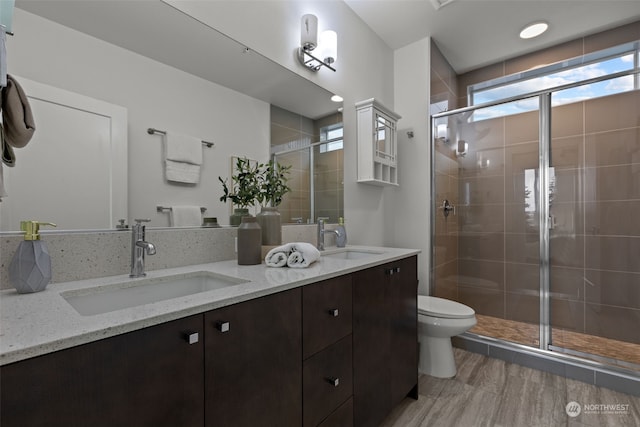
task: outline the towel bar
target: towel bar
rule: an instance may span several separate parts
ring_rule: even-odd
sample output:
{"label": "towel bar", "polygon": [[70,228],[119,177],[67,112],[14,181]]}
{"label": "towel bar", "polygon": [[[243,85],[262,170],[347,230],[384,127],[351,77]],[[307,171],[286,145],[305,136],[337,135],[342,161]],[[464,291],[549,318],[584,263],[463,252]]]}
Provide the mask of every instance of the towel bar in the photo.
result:
{"label": "towel bar", "polygon": [[[171,207],[157,206],[157,212],[171,211],[172,209]],[[200,207],[201,212],[205,213],[204,212],[208,209],[205,207]]]}
{"label": "towel bar", "polygon": [[[147,131],[147,133],[151,135],[155,134],[159,134],[166,135],[166,131],[159,130],[154,128],[148,128]],[[214,146],[215,144],[212,142],[201,140],[202,144],[207,146],[207,148],[210,148]]]}

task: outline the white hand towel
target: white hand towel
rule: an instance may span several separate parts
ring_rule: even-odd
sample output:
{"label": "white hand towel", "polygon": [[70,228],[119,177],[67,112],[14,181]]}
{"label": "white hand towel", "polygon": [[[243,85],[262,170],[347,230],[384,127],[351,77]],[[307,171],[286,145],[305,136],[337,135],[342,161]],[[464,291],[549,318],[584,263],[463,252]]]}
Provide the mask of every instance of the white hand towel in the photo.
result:
{"label": "white hand towel", "polygon": [[195,165],[202,165],[202,141],[194,137],[179,134],[171,132],[167,132],[165,137],[166,139],[166,159],[178,162],[187,163]]}
{"label": "white hand towel", "polygon": [[187,163],[177,162],[170,160],[165,160],[165,171],[166,179],[169,181],[193,184],[199,183],[201,166]]}
{"label": "white hand towel", "polygon": [[198,226],[202,225],[202,215],[201,210],[199,206],[171,206],[171,212],[172,226],[175,227]]}
{"label": "white hand towel", "polygon": [[265,262],[267,266],[272,267],[283,267],[287,265],[287,261],[291,252],[293,246],[292,242],[284,245],[271,249],[267,254],[265,258]]}
{"label": "white hand towel", "polygon": [[190,136],[167,132],[165,136],[166,145],[165,156],[165,174],[168,181],[188,183],[198,183],[200,178],[200,171],[202,163],[202,144],[201,140]]}
{"label": "white hand towel", "polygon": [[318,249],[310,243],[302,242],[296,242],[293,247],[287,261],[287,265],[292,268],[305,268],[307,267],[320,258],[320,253]]}

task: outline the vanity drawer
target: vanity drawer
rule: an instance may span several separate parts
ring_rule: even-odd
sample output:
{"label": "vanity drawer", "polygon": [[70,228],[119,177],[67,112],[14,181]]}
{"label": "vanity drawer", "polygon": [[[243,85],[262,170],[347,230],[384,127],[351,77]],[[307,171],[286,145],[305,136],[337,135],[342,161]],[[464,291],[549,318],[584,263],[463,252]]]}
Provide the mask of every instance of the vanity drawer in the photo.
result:
{"label": "vanity drawer", "polygon": [[352,290],[351,275],[346,275],[303,287],[302,297],[303,319],[303,360],[307,358],[339,340],[352,332]]}
{"label": "vanity drawer", "polygon": [[353,393],[352,362],[352,336],[348,335],[336,343],[306,360],[303,365],[303,426],[307,427],[316,426],[337,408],[351,397]]}
{"label": "vanity drawer", "polygon": [[353,427],[353,398],[350,398],[337,409],[322,422],[318,427]]}

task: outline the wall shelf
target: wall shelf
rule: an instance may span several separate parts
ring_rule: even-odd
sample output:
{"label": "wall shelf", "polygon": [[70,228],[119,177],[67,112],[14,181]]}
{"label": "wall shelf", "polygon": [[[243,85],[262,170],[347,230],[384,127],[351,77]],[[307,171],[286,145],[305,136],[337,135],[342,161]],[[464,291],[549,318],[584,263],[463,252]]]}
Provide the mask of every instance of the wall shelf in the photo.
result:
{"label": "wall shelf", "polygon": [[357,125],[358,182],[374,185],[384,186],[389,185],[398,186],[397,155],[397,121],[402,117],[384,106],[373,98],[356,103]]}

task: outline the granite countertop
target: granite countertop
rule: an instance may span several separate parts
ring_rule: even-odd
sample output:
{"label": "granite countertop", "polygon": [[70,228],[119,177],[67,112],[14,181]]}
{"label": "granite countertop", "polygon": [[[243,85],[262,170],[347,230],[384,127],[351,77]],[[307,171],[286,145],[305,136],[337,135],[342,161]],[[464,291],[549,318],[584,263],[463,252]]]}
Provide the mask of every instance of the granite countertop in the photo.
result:
{"label": "granite countertop", "polygon": [[[49,285],[44,291],[31,294],[19,294],[14,290],[0,291],[0,366],[40,355],[136,330],[270,294],[286,290],[364,269],[417,254],[420,250],[361,246],[348,246],[348,250],[372,252],[370,256],[359,259],[338,259],[324,256],[307,268],[271,268],[264,265],[239,266],[236,260],[151,271],[147,271],[147,277],[131,279],[128,274]],[[173,276],[183,277],[195,272],[208,272],[240,279],[245,283],[95,315],[81,315],[64,299],[63,294],[86,294],[97,287],[129,285],[138,281]],[[342,251],[346,249],[329,249],[322,254],[330,254]]]}

